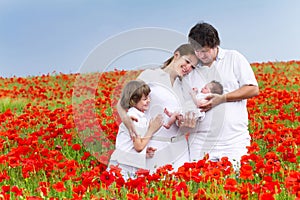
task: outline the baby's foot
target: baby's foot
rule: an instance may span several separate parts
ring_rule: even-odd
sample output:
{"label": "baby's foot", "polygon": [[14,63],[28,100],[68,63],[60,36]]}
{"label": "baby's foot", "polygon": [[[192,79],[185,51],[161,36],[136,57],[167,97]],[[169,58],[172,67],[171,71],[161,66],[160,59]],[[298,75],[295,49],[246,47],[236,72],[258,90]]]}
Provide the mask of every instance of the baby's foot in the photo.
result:
{"label": "baby's foot", "polygon": [[172,126],[168,123],[163,125],[166,129],[168,129]]}

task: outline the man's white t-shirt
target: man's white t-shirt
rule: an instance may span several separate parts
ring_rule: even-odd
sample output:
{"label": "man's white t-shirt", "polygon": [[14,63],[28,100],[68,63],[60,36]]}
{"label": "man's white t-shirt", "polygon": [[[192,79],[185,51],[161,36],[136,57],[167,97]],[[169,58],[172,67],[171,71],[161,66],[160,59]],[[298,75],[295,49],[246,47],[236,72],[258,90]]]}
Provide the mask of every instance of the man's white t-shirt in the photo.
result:
{"label": "man's white t-shirt", "polygon": [[[227,146],[245,139],[250,139],[248,128],[248,114],[246,105],[248,100],[242,100],[240,101],[223,103],[206,112],[206,116],[204,120],[197,125],[195,133],[193,137],[197,140],[197,145],[203,145],[203,148],[208,148]],[[226,50],[219,47],[219,52],[217,58],[210,67],[206,66],[200,66],[191,72],[188,76],[184,78],[183,83],[185,88],[202,88],[204,85],[213,80],[220,82],[223,86],[224,94],[231,92],[245,85],[253,85],[257,86],[258,84],[251,67],[247,60],[238,52],[234,50]]]}

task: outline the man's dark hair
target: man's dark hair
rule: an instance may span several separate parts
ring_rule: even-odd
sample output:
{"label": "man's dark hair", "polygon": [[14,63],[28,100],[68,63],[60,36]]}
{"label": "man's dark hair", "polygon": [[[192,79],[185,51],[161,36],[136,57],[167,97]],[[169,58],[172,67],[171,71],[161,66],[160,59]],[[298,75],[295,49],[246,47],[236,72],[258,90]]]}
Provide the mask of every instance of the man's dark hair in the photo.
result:
{"label": "man's dark hair", "polygon": [[211,25],[207,23],[201,22],[203,23],[198,23],[193,27],[191,29],[188,36],[189,38],[189,42],[193,47],[195,49],[199,49],[204,47],[215,48],[215,47],[220,45],[220,41],[217,30]]}

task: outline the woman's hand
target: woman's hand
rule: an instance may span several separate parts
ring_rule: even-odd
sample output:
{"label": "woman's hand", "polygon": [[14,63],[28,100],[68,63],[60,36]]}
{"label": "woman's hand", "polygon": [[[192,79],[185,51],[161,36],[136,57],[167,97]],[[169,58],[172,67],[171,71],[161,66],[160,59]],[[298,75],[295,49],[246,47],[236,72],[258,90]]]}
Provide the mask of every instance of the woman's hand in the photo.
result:
{"label": "woman's hand", "polygon": [[122,120],[122,121],[128,130],[131,137],[132,138],[138,137],[137,136],[137,135],[134,124],[133,125],[133,121],[137,121],[137,119],[133,117],[131,117],[127,115],[123,117]]}
{"label": "woman's hand", "polygon": [[130,135],[132,139],[136,137],[137,137],[137,135],[134,124],[133,125],[133,121],[137,121],[137,119],[133,117],[129,117],[127,114],[126,110],[121,106],[120,101],[120,99],[117,104],[117,110],[120,117],[122,121],[128,130]]}
{"label": "woman's hand", "polygon": [[195,113],[191,111],[190,112],[186,112],[184,116],[180,117],[178,121],[178,125],[181,129],[181,127],[191,128],[195,128],[197,119],[196,120]]}

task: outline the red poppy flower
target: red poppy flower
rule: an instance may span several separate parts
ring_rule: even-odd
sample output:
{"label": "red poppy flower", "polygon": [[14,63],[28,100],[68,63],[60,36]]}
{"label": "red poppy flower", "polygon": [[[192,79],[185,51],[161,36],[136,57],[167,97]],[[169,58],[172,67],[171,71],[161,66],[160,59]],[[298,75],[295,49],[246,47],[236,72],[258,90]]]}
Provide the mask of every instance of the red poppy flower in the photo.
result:
{"label": "red poppy flower", "polygon": [[53,183],[53,187],[57,192],[61,192],[66,191],[66,189],[63,182],[58,182],[54,184]]}
{"label": "red poppy flower", "polygon": [[259,195],[259,200],[275,200],[274,195],[274,194],[267,193],[263,193]]}
{"label": "red poppy flower", "polygon": [[287,177],[285,179],[285,187],[294,194],[300,195],[299,193],[300,189],[300,172],[296,171],[291,171]]}
{"label": "red poppy flower", "polygon": [[146,169],[139,169],[134,173],[139,177],[144,177],[149,175],[150,171]]}
{"label": "red poppy flower", "polygon": [[22,189],[20,189],[16,186],[12,186],[11,191],[12,192],[14,192],[16,196],[22,196],[23,194]]}
{"label": "red poppy flower", "polygon": [[87,189],[87,188],[82,185],[77,185],[79,186],[74,186],[72,190],[73,192],[79,195],[81,195],[85,193]]}
{"label": "red poppy flower", "polygon": [[248,164],[243,164],[245,165],[242,165],[240,169],[240,173],[239,177],[242,179],[248,180],[252,180],[254,179],[253,170],[252,166]]}
{"label": "red poppy flower", "polygon": [[78,151],[82,148],[81,147],[80,144],[74,144],[72,147],[73,150]]}
{"label": "red poppy flower", "polygon": [[228,190],[232,192],[236,192],[237,190],[237,183],[236,179],[231,178],[227,178],[229,179],[226,179],[224,187],[225,190]]}
{"label": "red poppy flower", "polygon": [[43,200],[44,198],[33,196],[29,197],[27,197],[26,200]]}
{"label": "red poppy flower", "polygon": [[140,200],[140,198],[138,194],[128,193],[127,195],[127,199],[130,200]]}
{"label": "red poppy flower", "polygon": [[6,170],[3,170],[2,174],[1,172],[0,175],[0,183],[4,180],[9,180],[10,178],[8,175]]}
{"label": "red poppy flower", "polygon": [[91,156],[90,152],[84,152],[84,154],[81,158],[81,160],[85,160],[89,158]]}
{"label": "red poppy flower", "polygon": [[106,171],[102,172],[102,173],[100,177],[101,183],[102,183],[107,186],[111,185],[115,180],[115,177],[110,173]]}

